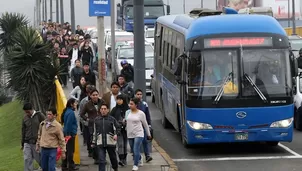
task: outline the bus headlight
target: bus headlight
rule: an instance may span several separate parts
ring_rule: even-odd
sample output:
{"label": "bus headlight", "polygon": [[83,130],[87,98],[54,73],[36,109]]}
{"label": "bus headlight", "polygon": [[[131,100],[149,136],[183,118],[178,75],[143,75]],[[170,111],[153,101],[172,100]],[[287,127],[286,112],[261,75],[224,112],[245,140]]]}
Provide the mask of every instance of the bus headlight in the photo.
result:
{"label": "bus headlight", "polygon": [[288,119],[287,119],[274,122],[269,126],[272,128],[285,128],[289,127],[292,123],[293,121],[293,117],[292,117]]}
{"label": "bus headlight", "polygon": [[187,121],[187,122],[192,129],[197,130],[206,130],[213,129],[213,128],[210,124],[197,122],[189,121]]}

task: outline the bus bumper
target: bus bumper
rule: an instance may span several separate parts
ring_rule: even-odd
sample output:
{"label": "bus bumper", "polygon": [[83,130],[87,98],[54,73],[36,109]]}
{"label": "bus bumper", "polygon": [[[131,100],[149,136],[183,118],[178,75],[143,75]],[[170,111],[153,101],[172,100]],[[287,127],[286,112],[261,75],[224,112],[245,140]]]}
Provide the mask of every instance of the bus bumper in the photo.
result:
{"label": "bus bumper", "polygon": [[[221,143],[242,142],[263,142],[270,141],[287,142],[291,142],[293,138],[293,123],[290,127],[286,128],[263,128],[259,129],[239,130],[210,130],[196,131],[192,129],[189,127],[187,127],[187,135],[186,139],[188,144],[195,144],[216,143]],[[244,135],[245,138],[241,138],[241,140],[238,140],[238,134],[239,136]]]}

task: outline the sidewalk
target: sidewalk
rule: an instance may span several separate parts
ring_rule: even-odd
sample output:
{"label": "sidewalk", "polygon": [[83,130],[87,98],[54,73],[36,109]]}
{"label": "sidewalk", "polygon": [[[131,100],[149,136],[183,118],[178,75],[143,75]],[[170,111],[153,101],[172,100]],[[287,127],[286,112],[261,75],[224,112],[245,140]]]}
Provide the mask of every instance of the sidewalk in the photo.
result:
{"label": "sidewalk", "polygon": [[[153,160],[146,164],[144,159],[144,163],[143,167],[140,167],[140,170],[147,171],[178,171],[177,167],[173,161],[161,147],[159,146],[155,140],[153,140],[152,145],[152,154]],[[81,171],[94,171],[98,170],[98,166],[94,164],[94,160],[88,156],[87,146],[83,146],[83,136],[79,134],[80,154],[80,159],[81,163],[79,167]],[[124,167],[120,167],[118,171],[131,171],[133,164],[132,155],[128,155],[127,157],[127,161],[128,165]],[[64,91],[67,98],[68,99],[69,92],[71,92],[72,88],[71,84],[69,82],[68,84],[68,88],[64,88]],[[107,171],[111,171],[109,165]],[[108,158],[107,161],[111,161]],[[98,83],[96,86],[98,87]],[[143,153],[142,156],[144,156]]]}

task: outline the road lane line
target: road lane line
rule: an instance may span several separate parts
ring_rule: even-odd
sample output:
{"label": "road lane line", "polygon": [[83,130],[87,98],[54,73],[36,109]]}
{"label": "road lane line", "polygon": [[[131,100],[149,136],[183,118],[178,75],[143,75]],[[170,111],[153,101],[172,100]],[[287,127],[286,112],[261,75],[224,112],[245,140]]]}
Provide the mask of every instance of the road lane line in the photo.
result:
{"label": "road lane line", "polygon": [[280,143],[277,145],[282,148],[288,152],[294,155],[294,156],[298,156],[301,157],[301,155],[292,150],[288,147]]}
{"label": "road lane line", "polygon": [[153,138],[152,144],[153,146],[160,154],[168,164],[169,166],[169,170],[167,171],[178,171],[178,168],[173,160],[161,146],[160,148],[160,146]]}
{"label": "road lane line", "polygon": [[262,157],[232,157],[216,158],[210,158],[194,159],[173,159],[174,162],[191,162],[208,161],[230,161],[239,160],[237,161],[244,160],[265,160],[282,159],[302,159],[302,156],[270,156],[264,157],[260,156]]}

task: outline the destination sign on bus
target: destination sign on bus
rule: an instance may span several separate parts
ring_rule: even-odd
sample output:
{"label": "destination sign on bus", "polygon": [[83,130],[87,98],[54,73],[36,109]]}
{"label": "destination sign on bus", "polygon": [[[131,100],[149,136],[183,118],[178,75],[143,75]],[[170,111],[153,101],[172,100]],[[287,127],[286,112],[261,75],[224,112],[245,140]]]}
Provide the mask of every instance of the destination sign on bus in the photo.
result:
{"label": "destination sign on bus", "polygon": [[234,47],[269,47],[273,45],[273,42],[271,37],[237,37],[235,38],[221,38],[205,39],[204,42],[204,48],[215,48]]}

